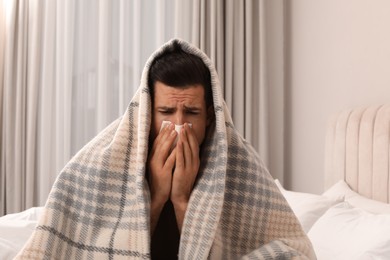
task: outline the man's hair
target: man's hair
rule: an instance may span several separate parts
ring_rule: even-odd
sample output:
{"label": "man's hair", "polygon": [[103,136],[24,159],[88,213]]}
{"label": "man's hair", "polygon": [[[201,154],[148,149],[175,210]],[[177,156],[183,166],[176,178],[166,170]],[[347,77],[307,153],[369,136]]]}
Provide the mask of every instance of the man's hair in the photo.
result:
{"label": "man's hair", "polygon": [[211,84],[211,77],[210,72],[200,57],[185,52],[178,46],[174,46],[173,50],[166,52],[161,56],[156,58],[152,63],[149,72],[148,79],[148,83],[151,94],[152,102],[154,99],[154,87],[156,82],[159,81],[166,85],[173,87],[186,87],[199,84],[203,86],[204,90],[204,96],[207,108],[208,107],[213,104]]}

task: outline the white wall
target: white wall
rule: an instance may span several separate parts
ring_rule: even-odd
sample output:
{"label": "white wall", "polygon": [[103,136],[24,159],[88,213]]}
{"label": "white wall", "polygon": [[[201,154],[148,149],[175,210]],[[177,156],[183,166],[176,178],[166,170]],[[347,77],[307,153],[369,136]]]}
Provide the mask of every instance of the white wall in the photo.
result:
{"label": "white wall", "polygon": [[287,0],[285,8],[286,66],[285,102],[286,108],[285,121],[286,139],[284,184],[289,188],[298,191],[318,193],[323,192],[324,146],[325,132],[327,121],[331,114],[344,109],[368,104],[390,102],[390,1],[386,0]]}

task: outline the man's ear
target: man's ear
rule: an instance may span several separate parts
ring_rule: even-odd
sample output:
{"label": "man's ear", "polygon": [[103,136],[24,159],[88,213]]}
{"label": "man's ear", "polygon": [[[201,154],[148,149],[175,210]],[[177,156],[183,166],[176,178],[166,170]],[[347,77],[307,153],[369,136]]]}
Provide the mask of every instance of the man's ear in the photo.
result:
{"label": "man's ear", "polygon": [[215,118],[215,114],[213,106],[209,106],[207,110],[207,120],[206,124],[207,128],[213,121],[214,123]]}

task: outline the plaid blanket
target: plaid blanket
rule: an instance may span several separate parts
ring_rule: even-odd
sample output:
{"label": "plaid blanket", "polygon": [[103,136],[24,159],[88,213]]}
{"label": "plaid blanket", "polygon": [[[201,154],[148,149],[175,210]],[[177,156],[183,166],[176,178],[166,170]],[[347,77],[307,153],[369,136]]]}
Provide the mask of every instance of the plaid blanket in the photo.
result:
{"label": "plaid blanket", "polygon": [[253,148],[245,141],[235,129],[222,95],[217,74],[211,62],[203,52],[181,40],[171,40],[151,56],[144,69],[139,88],[123,116],[111,124],[75,155],[58,176],[47,201],[44,211],[33,234],[16,259],[150,259],[150,194],[148,184],[145,178],[145,169],[148,153],[148,141],[151,124],[151,99],[147,83],[148,70],[155,57],[170,48],[175,44],[180,46],[183,50],[201,57],[211,72],[213,97],[215,113],[215,124],[209,130],[202,149],[200,171],[189,202],[182,229],[178,259],[236,259],[242,257],[246,259],[311,259],[315,258],[311,245],[294,214],[281,194]]}

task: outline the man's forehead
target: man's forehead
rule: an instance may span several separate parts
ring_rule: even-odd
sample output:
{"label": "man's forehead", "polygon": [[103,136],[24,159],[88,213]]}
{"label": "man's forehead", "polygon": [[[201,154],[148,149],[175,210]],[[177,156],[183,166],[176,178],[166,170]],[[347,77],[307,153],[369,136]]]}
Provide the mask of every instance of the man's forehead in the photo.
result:
{"label": "man's forehead", "polygon": [[204,93],[204,87],[200,84],[189,85],[183,86],[170,86],[158,81],[155,84],[154,88],[154,92],[167,93],[175,93],[182,92],[187,93],[196,92],[200,92]]}
{"label": "man's forehead", "polygon": [[[186,110],[201,110],[202,108],[201,104],[192,104],[188,105],[184,104],[183,107]],[[176,108],[176,106],[175,104],[167,105],[162,104],[160,105],[157,104],[155,107],[158,109],[171,110]]]}
{"label": "man's forehead", "polygon": [[176,104],[178,102],[183,102],[188,107],[192,107],[197,106],[202,104],[204,100],[204,89],[201,85],[197,85],[182,87],[171,87],[159,82],[160,83],[155,85],[154,98],[156,103],[167,106]]}

